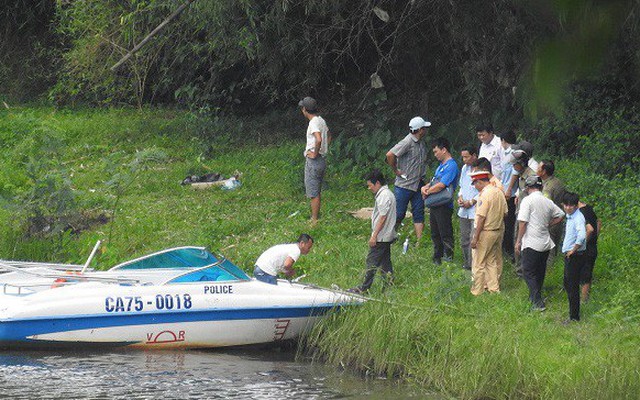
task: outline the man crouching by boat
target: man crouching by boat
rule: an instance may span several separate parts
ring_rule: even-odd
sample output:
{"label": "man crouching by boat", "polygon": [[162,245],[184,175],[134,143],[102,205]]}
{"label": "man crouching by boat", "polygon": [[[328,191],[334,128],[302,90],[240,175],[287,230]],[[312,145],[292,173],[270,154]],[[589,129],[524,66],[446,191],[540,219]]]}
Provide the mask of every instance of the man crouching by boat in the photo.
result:
{"label": "man crouching by boat", "polygon": [[290,277],[296,274],[293,265],[300,256],[308,254],[312,247],[314,242],[310,235],[304,233],[299,236],[297,243],[282,244],[273,246],[260,255],[255,264],[254,275],[256,279],[270,284],[277,285],[277,277],[278,273],[284,273],[285,276]]}

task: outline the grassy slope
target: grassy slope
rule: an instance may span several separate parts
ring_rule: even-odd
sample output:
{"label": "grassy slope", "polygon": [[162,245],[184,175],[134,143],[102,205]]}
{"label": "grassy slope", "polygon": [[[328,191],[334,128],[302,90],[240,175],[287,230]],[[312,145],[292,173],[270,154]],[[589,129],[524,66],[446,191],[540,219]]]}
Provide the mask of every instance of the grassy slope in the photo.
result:
{"label": "grassy slope", "polygon": [[[65,138],[64,166],[72,172],[73,185],[84,204],[109,211],[115,202],[114,190],[106,185],[117,169],[109,161],[125,165],[144,149],[164,150],[169,156],[165,161],[150,163],[148,169],[138,174],[120,198],[113,222],[65,240],[63,248],[53,252],[56,243],[49,239],[24,239],[18,232],[8,211],[0,211],[0,257],[82,263],[96,240],[109,238],[95,262],[99,268],[166,247],[193,244],[219,249],[248,272],[261,251],[274,244],[291,240],[303,231],[313,235],[317,244],[310,255],[300,260],[296,266],[308,274],[307,281],[323,285],[353,286],[361,281],[370,222],[354,219],[344,211],[372,205],[372,196],[357,176],[330,171],[328,188],[323,194],[323,219],[317,227],[308,227],[308,203],[302,191],[301,140],[266,146],[256,144],[237,147],[222,144],[214,148],[214,158],[203,162],[214,171],[229,175],[236,169],[244,173],[241,189],[226,192],[216,188],[199,192],[178,184],[194,168],[201,149],[197,141],[192,140],[191,126],[184,114],[165,112],[54,112],[42,109],[4,113],[0,131],[7,157],[0,161],[0,182],[6,193],[29,183],[20,172],[16,148],[39,126],[45,126]],[[558,263],[550,273],[545,286],[549,309],[544,314],[529,314],[526,285],[515,277],[511,266],[505,265],[501,294],[473,298],[468,291],[471,276],[456,265],[432,266],[428,236],[426,242],[402,256],[399,243],[392,249],[397,285],[385,295],[375,283],[372,295],[380,300],[354,311],[334,316],[313,333],[308,343],[326,359],[376,373],[403,377],[463,398],[633,398],[640,393],[638,319],[624,321],[619,310],[609,310],[610,298],[621,283],[612,273],[595,283],[592,301],[583,308],[583,322],[566,328],[559,324],[567,315],[566,297],[562,291],[562,267]],[[614,224],[605,224],[600,250],[613,265],[598,264],[597,269],[615,268],[615,261],[626,257],[618,247],[624,240]],[[400,234],[407,235],[410,227],[404,227]],[[242,134],[254,135],[249,128]]]}

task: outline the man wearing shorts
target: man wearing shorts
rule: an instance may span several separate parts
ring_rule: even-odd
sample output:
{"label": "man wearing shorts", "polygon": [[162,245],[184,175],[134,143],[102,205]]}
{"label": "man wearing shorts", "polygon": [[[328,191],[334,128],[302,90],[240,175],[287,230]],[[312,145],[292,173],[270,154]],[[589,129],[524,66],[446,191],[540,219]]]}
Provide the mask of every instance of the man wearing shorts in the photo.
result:
{"label": "man wearing shorts", "polygon": [[419,189],[424,185],[424,178],[426,171],[426,146],[424,142],[424,138],[431,123],[418,116],[413,118],[409,123],[409,133],[405,137],[386,153],[386,159],[395,174],[394,191],[396,199],[396,212],[397,218],[394,224],[397,230],[406,214],[409,202],[411,204],[413,222],[417,241],[419,241],[422,235],[424,227],[424,202]]}
{"label": "man wearing shorts", "polygon": [[304,177],[306,197],[310,198],[311,214],[311,220],[312,224],[316,224],[319,217],[321,202],[321,190],[326,168],[326,156],[331,136],[329,129],[325,121],[318,113],[318,108],[316,100],[310,97],[306,97],[299,102],[303,116],[309,121],[306,136],[306,146],[303,154],[305,157],[305,179]]}

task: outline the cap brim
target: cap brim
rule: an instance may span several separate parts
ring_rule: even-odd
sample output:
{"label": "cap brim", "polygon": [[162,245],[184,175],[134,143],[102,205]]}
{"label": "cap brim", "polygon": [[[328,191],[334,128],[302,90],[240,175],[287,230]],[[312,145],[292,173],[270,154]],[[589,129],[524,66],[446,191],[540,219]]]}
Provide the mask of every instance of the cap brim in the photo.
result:
{"label": "cap brim", "polygon": [[424,127],[430,127],[432,125],[431,122],[427,121],[425,121],[425,123]]}
{"label": "cap brim", "polygon": [[300,100],[298,104],[298,106],[303,107],[303,100]]}

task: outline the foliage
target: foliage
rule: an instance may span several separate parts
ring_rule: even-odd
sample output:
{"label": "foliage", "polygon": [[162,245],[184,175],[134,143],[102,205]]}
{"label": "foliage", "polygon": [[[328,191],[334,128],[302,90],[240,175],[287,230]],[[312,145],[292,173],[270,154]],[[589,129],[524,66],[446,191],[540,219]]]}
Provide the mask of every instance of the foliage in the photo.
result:
{"label": "foliage", "polygon": [[55,2],[47,0],[15,0],[13,1],[4,1],[0,7],[0,99],[11,104],[11,100],[20,101],[31,100],[41,95],[51,85],[55,78],[56,67],[53,61],[58,53],[55,36],[51,30],[54,23]]}

